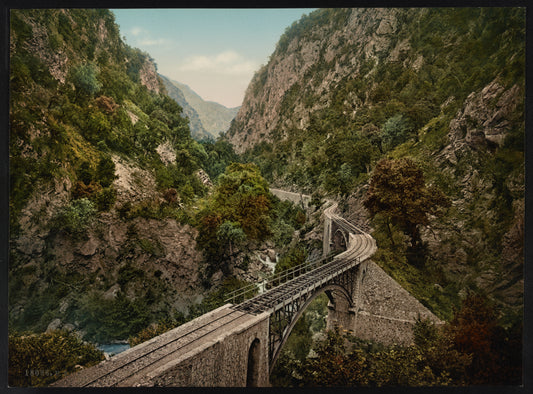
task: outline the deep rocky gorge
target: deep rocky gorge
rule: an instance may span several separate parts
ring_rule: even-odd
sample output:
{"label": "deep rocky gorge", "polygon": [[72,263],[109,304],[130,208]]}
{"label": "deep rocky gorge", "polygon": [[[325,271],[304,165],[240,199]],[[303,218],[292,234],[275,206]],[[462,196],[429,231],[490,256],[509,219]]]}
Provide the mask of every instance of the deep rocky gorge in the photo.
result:
{"label": "deep rocky gorge", "polygon": [[[251,242],[232,257],[228,272],[219,268],[207,275],[204,252],[197,247],[200,228],[197,218],[218,183],[207,174],[208,159],[224,157],[221,152],[211,152],[197,140],[222,129],[215,120],[207,127],[198,113],[184,106],[184,94],[169,98],[171,81],[163,80],[150,56],[123,44],[111,13],[105,10],[17,10],[11,21],[10,51],[12,63],[11,91],[10,178],[9,313],[10,329],[39,332],[62,327],[86,334],[91,341],[121,339],[165,318],[186,314],[229,278],[255,283],[272,271],[272,262],[292,249],[305,246],[310,255],[321,254],[321,212],[313,207],[307,212],[307,223],[297,231],[285,225],[286,246],[269,239]],[[501,313],[521,315],[523,304],[524,192],[524,13],[519,9],[366,9],[320,9],[294,23],[281,37],[267,64],[257,71],[248,88],[242,107],[218,143],[230,143],[243,161],[255,162],[271,186],[311,194],[316,200],[337,199],[343,216],[372,233],[378,226],[363,205],[375,165],[382,159],[412,158],[423,171],[427,183],[438,187],[450,199],[450,208],[420,229],[425,259],[416,269],[430,269],[432,276],[413,279],[432,289],[421,300],[445,317],[471,292],[485,294],[499,306]],[[414,264],[394,267],[390,253],[379,262],[402,279],[402,269],[412,272]],[[112,318],[130,319],[132,326],[114,330]],[[99,336],[98,329],[105,324],[107,332]]]}
{"label": "deep rocky gorge", "polygon": [[[12,61],[10,158],[11,162],[10,199],[9,302],[10,327],[17,332],[38,332],[58,328],[74,329],[93,341],[124,340],[157,321],[188,314],[211,290],[219,287],[223,279],[220,271],[206,278],[204,257],[196,242],[198,231],[194,224],[194,198],[210,193],[214,183],[201,167],[207,156],[203,147],[191,137],[186,113],[168,97],[154,61],[149,55],[126,45],[121,39],[112,13],[106,10],[57,10],[14,10],[11,20],[10,48]],[[252,281],[262,269],[265,275],[272,270],[254,255],[253,263],[235,273],[239,279]],[[275,260],[272,244],[259,244],[257,254],[268,253]]]}
{"label": "deep rocky gorge", "polygon": [[430,225],[422,229],[422,237],[429,247],[431,264],[439,267],[455,285],[453,292],[463,297],[471,291],[483,292],[500,305],[520,313],[523,303],[524,185],[524,82],[523,11],[518,9],[365,9],[319,10],[306,16],[285,30],[267,64],[257,71],[248,88],[241,108],[225,137],[238,151],[259,164],[269,180],[279,187],[309,192],[320,191],[336,195],[345,201],[346,215],[368,221],[362,204],[374,164],[382,158],[410,157],[422,168],[428,183],[436,185],[450,198],[452,206],[442,218],[432,218]]}

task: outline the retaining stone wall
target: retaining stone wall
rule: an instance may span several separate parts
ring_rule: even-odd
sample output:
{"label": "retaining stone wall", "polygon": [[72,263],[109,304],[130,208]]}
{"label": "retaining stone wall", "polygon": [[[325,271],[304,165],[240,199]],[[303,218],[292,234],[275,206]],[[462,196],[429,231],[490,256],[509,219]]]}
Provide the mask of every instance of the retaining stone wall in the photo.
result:
{"label": "retaining stone wall", "polygon": [[395,344],[410,345],[413,340],[413,329],[418,317],[431,320],[436,324],[444,323],[401,286],[376,264],[369,260],[365,260],[359,267],[359,273],[354,293],[355,306],[351,309],[343,296],[335,297],[335,305],[330,305],[327,321],[327,327],[331,329],[336,325],[343,329],[350,330],[356,337],[367,340],[373,340],[385,344]]}

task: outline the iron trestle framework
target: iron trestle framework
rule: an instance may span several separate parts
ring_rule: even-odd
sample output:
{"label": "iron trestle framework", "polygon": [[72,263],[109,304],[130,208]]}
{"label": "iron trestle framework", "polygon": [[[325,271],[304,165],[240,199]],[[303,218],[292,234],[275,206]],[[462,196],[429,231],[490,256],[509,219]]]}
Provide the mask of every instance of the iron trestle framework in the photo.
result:
{"label": "iron trestle framework", "polygon": [[350,240],[347,250],[337,256],[325,258],[294,268],[292,277],[286,276],[285,282],[237,305],[233,305],[231,308],[255,315],[264,312],[270,312],[269,332],[269,368],[271,372],[283,346],[296,322],[313,299],[324,291],[332,303],[334,302],[332,291],[342,294],[347,300],[350,307],[354,305],[354,294],[360,262],[369,257],[375,250],[375,242],[372,237],[337,215],[331,215],[332,222],[345,232],[345,238]]}

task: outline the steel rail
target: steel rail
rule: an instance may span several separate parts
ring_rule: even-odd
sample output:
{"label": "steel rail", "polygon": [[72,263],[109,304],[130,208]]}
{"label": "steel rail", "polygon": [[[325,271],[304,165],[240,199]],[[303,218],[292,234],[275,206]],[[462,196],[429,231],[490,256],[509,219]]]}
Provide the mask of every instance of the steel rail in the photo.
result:
{"label": "steel rail", "polygon": [[260,313],[272,308],[274,310],[278,309],[276,304],[281,304],[293,296],[298,293],[305,292],[313,285],[316,287],[317,282],[321,282],[326,277],[330,280],[329,276],[342,273],[353,266],[359,263],[357,256],[347,256],[341,259],[336,259],[332,262],[308,272],[264,293],[233,307],[234,309],[254,313]]}
{"label": "steel rail", "polygon": [[[94,383],[105,378],[110,375],[115,373],[119,370],[131,365],[137,361],[147,356],[148,355],[167,347],[182,339],[192,335],[203,328],[208,326],[220,320],[237,312],[234,310],[229,310],[229,312],[222,315],[213,320],[210,320],[193,331],[189,331],[183,334],[148,351],[126,362],[117,364],[111,371],[107,371],[103,374],[81,385],[80,387],[88,387]],[[212,330],[200,336],[192,339],[196,340],[216,330]],[[122,361],[122,357],[118,359],[110,359],[109,362],[115,361],[116,362]],[[244,315],[240,315],[225,324],[228,324]],[[125,378],[132,376],[138,372],[134,372]],[[103,368],[108,365],[100,364]],[[150,364],[150,365],[158,361],[157,360]],[[145,368],[147,366],[143,366],[141,369]],[[122,378],[117,383],[123,380]],[[172,352],[178,351],[176,349]]]}
{"label": "steel rail", "polygon": [[[149,363],[141,365],[139,368],[137,368],[126,376],[121,378],[117,382],[113,383],[112,387],[120,387],[119,384],[136,375],[142,374],[144,377],[143,371],[147,370],[155,364],[164,362],[163,360],[173,359],[175,355],[194,342],[218,330],[235,322],[240,319],[249,319],[249,315],[242,314],[238,316],[217,326],[214,329],[208,330],[202,334],[195,337],[192,340],[182,344],[181,346],[177,346],[175,349],[171,349],[168,353],[164,349],[162,352],[162,357],[157,358],[153,361]],[[195,332],[199,332],[196,329]],[[230,314],[225,315],[229,316]]]}
{"label": "steel rail", "polygon": [[235,301],[241,297],[245,297],[249,293],[259,289],[262,287],[266,290],[268,285],[276,286],[276,281],[279,285],[285,282],[285,279],[290,276],[297,277],[296,272],[300,274],[319,265],[319,264],[332,258],[333,254],[330,255],[309,260],[303,263],[282,272],[272,274],[264,279],[262,282],[250,284],[228,293],[224,302],[230,302],[235,303]]}
{"label": "steel rail", "polygon": [[[306,273],[310,268],[314,268],[319,262],[330,260],[334,252],[326,257],[321,257],[306,261],[306,262],[277,274],[273,274],[267,277],[261,282],[248,285],[235,290],[227,295],[225,301],[234,303],[242,297],[244,302],[246,299],[246,295],[261,289],[262,286],[265,292],[268,285],[273,284],[274,287],[283,284],[290,275],[293,278],[297,277],[296,272],[298,272],[298,276],[301,275],[302,267]],[[332,205],[325,209],[324,213],[328,216],[340,227],[345,231],[349,233],[358,233],[364,235],[368,234],[360,228],[354,225],[338,215],[332,212],[337,209],[337,203],[329,201]]]}
{"label": "steel rail", "polygon": [[331,280],[333,276],[341,274],[359,263],[373,247],[373,239],[366,233],[360,235],[360,242],[345,252],[335,257],[332,262],[314,269],[288,281],[283,284],[238,305],[232,308],[252,313],[258,313],[266,311],[270,309],[274,310],[279,309],[276,305],[281,304],[292,298],[296,293],[301,294],[307,292],[309,288],[316,289],[318,281],[321,287],[324,278],[327,277],[327,281]]}

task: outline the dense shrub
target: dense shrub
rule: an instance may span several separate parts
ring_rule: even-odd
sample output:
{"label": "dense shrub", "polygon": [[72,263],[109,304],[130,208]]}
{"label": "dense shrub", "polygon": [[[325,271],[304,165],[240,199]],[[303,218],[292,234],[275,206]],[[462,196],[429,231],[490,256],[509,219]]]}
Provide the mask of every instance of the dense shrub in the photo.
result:
{"label": "dense shrub", "polygon": [[90,344],[83,342],[75,333],[63,331],[52,331],[46,333],[36,334],[11,332],[9,336],[9,363],[8,382],[11,387],[45,386],[75,371],[80,367],[87,367],[95,364],[104,359],[103,353]]}
{"label": "dense shrub", "polygon": [[108,187],[101,190],[95,197],[96,205],[99,211],[107,211],[114,207],[115,201],[116,203],[117,194],[116,190],[112,187]]}
{"label": "dense shrub", "polygon": [[80,236],[86,233],[87,230],[96,213],[95,204],[86,198],[82,198],[77,200],[74,200],[69,204],[60,209],[59,211],[53,219],[53,223],[52,227],[57,231],[64,231],[74,236]]}
{"label": "dense shrub", "polygon": [[99,183],[105,188],[109,187],[118,176],[115,173],[115,165],[112,159],[107,156],[103,156],[98,163],[95,174],[95,176]]}
{"label": "dense shrub", "polygon": [[98,72],[97,67],[94,63],[87,63],[85,64],[81,64],[77,66],[72,69],[70,77],[77,91],[84,94],[91,95],[91,96],[97,93],[101,89],[102,85],[98,80],[97,76]]}
{"label": "dense shrub", "polygon": [[139,297],[134,300],[129,299],[123,292],[119,291],[114,298],[104,298],[100,293],[95,292],[84,295],[79,302],[80,304],[77,313],[77,317],[87,333],[84,338],[101,343],[105,341],[123,339],[136,334],[150,324],[151,317],[151,313],[145,297]]}

